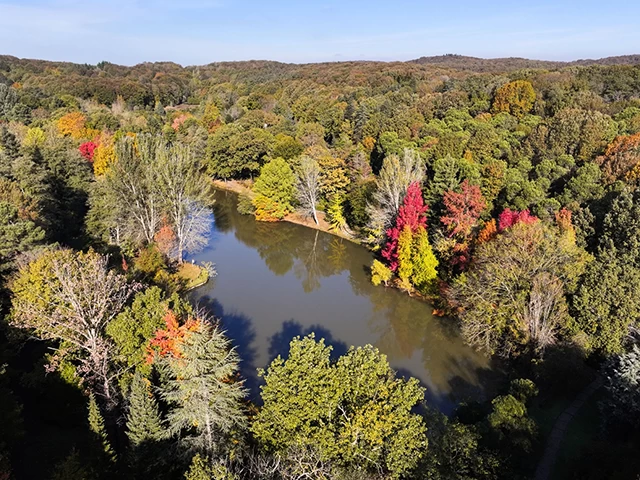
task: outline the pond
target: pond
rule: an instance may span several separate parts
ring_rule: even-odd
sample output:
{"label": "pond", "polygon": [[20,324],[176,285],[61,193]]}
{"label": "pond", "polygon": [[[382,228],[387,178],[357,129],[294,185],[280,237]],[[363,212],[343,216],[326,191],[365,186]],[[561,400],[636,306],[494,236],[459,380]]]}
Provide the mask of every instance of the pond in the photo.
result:
{"label": "pond", "polygon": [[432,305],[394,289],[372,286],[368,272],[373,256],[367,249],[329,234],[286,222],[272,223],[257,222],[253,217],[239,214],[236,209],[237,196],[229,192],[217,191],[214,228],[207,248],[192,257],[196,262],[210,261],[215,263],[218,276],[192,292],[192,299],[213,311],[234,343],[242,360],[241,369],[253,401],[259,400],[257,369],[266,367],[278,354],[286,355],[291,338],[315,332],[316,338],[324,338],[336,355],[346,352],[349,347],[372,344],[386,355],[392,368],[401,376],[418,378],[427,389],[426,397],[429,404],[448,414],[461,401],[481,399],[495,375],[488,359],[463,343],[452,320],[432,316]]}

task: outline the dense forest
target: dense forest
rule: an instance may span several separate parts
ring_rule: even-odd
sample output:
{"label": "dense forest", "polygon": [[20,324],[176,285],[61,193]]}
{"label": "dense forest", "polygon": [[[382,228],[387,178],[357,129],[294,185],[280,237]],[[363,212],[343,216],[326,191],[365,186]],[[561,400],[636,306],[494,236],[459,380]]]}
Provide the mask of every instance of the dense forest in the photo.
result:
{"label": "dense forest", "polygon": [[[106,478],[201,479],[532,479],[555,417],[591,382],[603,381],[580,425],[590,432],[561,463],[563,479],[637,479],[640,467],[640,347],[640,56],[567,63],[509,59],[487,60],[449,55],[403,63],[355,62],[298,65],[259,61],[184,67],[171,63],[147,63],[128,68],[103,61],[95,66],[0,57],[0,479],[99,479]],[[215,187],[239,191],[238,211],[262,221],[302,221],[367,246],[377,257],[369,267],[373,284],[403,290],[447,317],[468,343],[500,363],[505,379],[490,399],[462,403],[447,417],[425,403],[425,389],[416,379],[397,376],[384,355],[371,345],[353,347],[339,357],[318,335],[293,338],[287,355],[279,356],[262,372],[260,402],[249,402],[238,353],[210,312],[189,303],[186,292],[216,273],[214,265],[196,265],[186,260],[207,243]]]}

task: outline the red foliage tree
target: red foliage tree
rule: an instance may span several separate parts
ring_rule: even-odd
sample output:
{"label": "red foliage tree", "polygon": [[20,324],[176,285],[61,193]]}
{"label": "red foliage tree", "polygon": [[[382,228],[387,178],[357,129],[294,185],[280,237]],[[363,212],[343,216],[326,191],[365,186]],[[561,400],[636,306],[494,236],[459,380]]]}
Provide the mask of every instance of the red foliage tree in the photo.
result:
{"label": "red foliage tree", "polygon": [[81,154],[84,158],[90,162],[94,161],[93,160],[95,149],[97,148],[97,144],[91,141],[90,141],[83,143],[79,146],[79,150]]}
{"label": "red foliage tree", "polygon": [[531,224],[536,222],[539,220],[538,217],[531,215],[528,209],[523,211],[513,211],[507,208],[498,216],[499,231],[501,232],[511,227],[517,223]]}
{"label": "red foliage tree", "polygon": [[486,205],[485,200],[478,186],[469,184],[465,179],[461,185],[461,192],[450,191],[444,192],[443,201],[447,212],[439,219],[443,224],[448,227],[450,237],[457,235],[468,237]]}
{"label": "red foliage tree", "polygon": [[413,234],[420,227],[426,228],[426,213],[428,210],[428,206],[424,204],[421,188],[418,182],[414,182],[408,188],[401,207],[396,218],[396,225],[386,231],[387,241],[383,248],[381,255],[387,262],[390,269],[395,272],[398,267],[397,251],[399,234],[405,226],[409,226]]}

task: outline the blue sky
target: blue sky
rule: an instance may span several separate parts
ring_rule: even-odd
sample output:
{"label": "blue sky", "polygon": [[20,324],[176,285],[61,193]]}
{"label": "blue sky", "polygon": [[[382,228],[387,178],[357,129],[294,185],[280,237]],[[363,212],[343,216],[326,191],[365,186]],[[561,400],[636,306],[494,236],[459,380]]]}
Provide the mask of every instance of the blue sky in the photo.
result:
{"label": "blue sky", "polygon": [[406,60],[428,55],[451,53],[485,57],[516,56],[541,59],[562,60],[640,53],[640,1],[567,1],[557,0],[480,2],[468,0],[413,1],[409,0],[346,0],[298,1],[208,0],[0,0],[0,54],[95,64],[102,60],[128,65],[146,61],[166,60],[189,65],[231,60],[265,59],[289,62],[307,62],[353,60]]}

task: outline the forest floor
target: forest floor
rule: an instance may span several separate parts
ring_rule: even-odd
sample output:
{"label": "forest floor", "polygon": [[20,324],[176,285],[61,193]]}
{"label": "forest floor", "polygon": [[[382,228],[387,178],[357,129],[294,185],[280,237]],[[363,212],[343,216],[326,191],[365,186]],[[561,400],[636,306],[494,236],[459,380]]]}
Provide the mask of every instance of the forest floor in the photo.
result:
{"label": "forest floor", "polygon": [[[554,477],[556,462],[559,456],[562,458],[567,454],[575,454],[580,448],[584,436],[582,430],[582,421],[576,431],[572,427],[576,422],[574,418],[583,418],[579,413],[586,402],[592,398],[594,393],[599,389],[602,384],[602,378],[598,375],[590,384],[586,386],[562,412],[556,419],[548,436],[543,456],[538,465],[535,476],[535,480],[547,480]],[[592,417],[590,419],[589,425],[595,424]]]}
{"label": "forest floor", "polygon": [[[284,217],[283,221],[300,225],[322,231],[358,244],[360,243],[353,235],[332,229],[330,224],[326,220],[325,212],[317,211],[318,223],[317,225],[312,218],[299,212],[293,212]],[[252,198],[254,195],[249,185],[250,181],[244,181],[230,180],[226,181],[220,180],[212,180],[214,187],[223,190],[230,191]]]}

